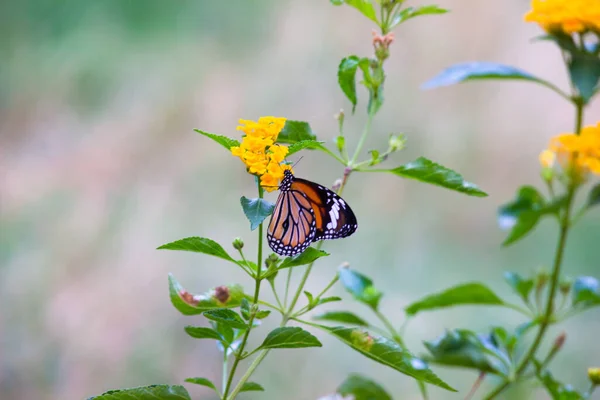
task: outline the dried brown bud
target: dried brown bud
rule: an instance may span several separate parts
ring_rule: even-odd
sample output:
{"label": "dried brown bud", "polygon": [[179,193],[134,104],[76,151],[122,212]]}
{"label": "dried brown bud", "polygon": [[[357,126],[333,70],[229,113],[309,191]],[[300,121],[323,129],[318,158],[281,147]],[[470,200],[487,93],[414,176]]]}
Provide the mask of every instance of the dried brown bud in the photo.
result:
{"label": "dried brown bud", "polygon": [[188,304],[194,306],[198,306],[199,302],[193,295],[185,290],[180,290],[179,295],[184,302]]}
{"label": "dried brown bud", "polygon": [[219,302],[224,304],[225,303],[230,299],[230,291],[228,287],[226,286],[219,286],[214,289],[214,293],[213,297]]}

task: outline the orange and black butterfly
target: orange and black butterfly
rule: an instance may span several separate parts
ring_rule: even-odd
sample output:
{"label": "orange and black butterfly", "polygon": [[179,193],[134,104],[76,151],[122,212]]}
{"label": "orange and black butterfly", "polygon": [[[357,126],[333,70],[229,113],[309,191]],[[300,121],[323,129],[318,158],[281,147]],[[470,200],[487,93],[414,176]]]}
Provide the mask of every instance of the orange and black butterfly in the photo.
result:
{"label": "orange and black butterfly", "polygon": [[303,252],[312,242],[320,240],[344,238],[354,233],[357,228],[357,220],[349,205],[339,196],[329,189],[316,183],[295,177],[290,170],[284,170],[284,178],[279,186],[280,192],[269,225],[267,235],[269,245],[272,250],[279,255],[290,256]]}

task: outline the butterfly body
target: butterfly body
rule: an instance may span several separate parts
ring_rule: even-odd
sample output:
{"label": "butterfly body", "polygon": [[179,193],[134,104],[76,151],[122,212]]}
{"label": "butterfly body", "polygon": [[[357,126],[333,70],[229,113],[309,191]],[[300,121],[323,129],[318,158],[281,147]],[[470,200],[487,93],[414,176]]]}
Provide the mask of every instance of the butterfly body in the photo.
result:
{"label": "butterfly body", "polygon": [[280,255],[289,256],[302,253],[313,241],[343,238],[349,236],[357,230],[357,223],[355,215],[347,203],[339,196],[328,188],[313,182],[295,177],[290,171],[286,170],[280,186],[280,192],[268,228],[267,237],[269,245],[273,251]]}

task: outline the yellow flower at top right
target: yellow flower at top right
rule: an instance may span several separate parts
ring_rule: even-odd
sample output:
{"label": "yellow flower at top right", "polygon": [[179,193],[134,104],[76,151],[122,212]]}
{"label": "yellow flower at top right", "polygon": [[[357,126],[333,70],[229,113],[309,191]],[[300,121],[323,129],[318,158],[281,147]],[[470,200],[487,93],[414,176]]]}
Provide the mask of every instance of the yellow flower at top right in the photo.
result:
{"label": "yellow flower at top right", "polygon": [[543,29],[549,33],[554,32],[563,32],[567,34],[580,33],[591,31],[600,32],[600,0],[532,0],[531,5],[531,9],[524,17],[525,21],[538,23]]}

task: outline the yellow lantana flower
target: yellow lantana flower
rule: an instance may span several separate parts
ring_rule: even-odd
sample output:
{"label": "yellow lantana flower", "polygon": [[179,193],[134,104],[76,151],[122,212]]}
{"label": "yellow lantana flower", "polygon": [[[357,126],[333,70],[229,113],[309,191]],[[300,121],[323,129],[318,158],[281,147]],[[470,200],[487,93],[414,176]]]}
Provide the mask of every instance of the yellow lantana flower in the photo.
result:
{"label": "yellow lantana flower", "polygon": [[590,125],[582,128],[580,135],[570,133],[566,133],[553,137],[550,141],[549,148],[540,154],[540,162],[544,168],[552,167],[556,158],[563,169],[568,170],[572,163],[578,173],[586,174],[591,173],[600,176],[600,121],[595,125]]}
{"label": "yellow lantana flower", "polygon": [[524,17],[525,21],[538,23],[545,31],[550,32],[562,31],[567,34],[580,33],[590,30],[600,32],[600,0],[532,0],[531,5],[531,9]]}
{"label": "yellow lantana flower", "polygon": [[236,128],[244,133],[240,146],[235,146],[230,149],[233,156],[239,157],[245,164],[249,173],[260,177],[260,182],[262,187],[269,192],[276,190],[284,175],[284,170],[291,170],[290,166],[282,163],[289,151],[288,147],[280,145],[275,143],[279,134],[285,125],[286,118],[268,117],[260,117],[257,122],[249,120],[239,119],[240,126]]}

